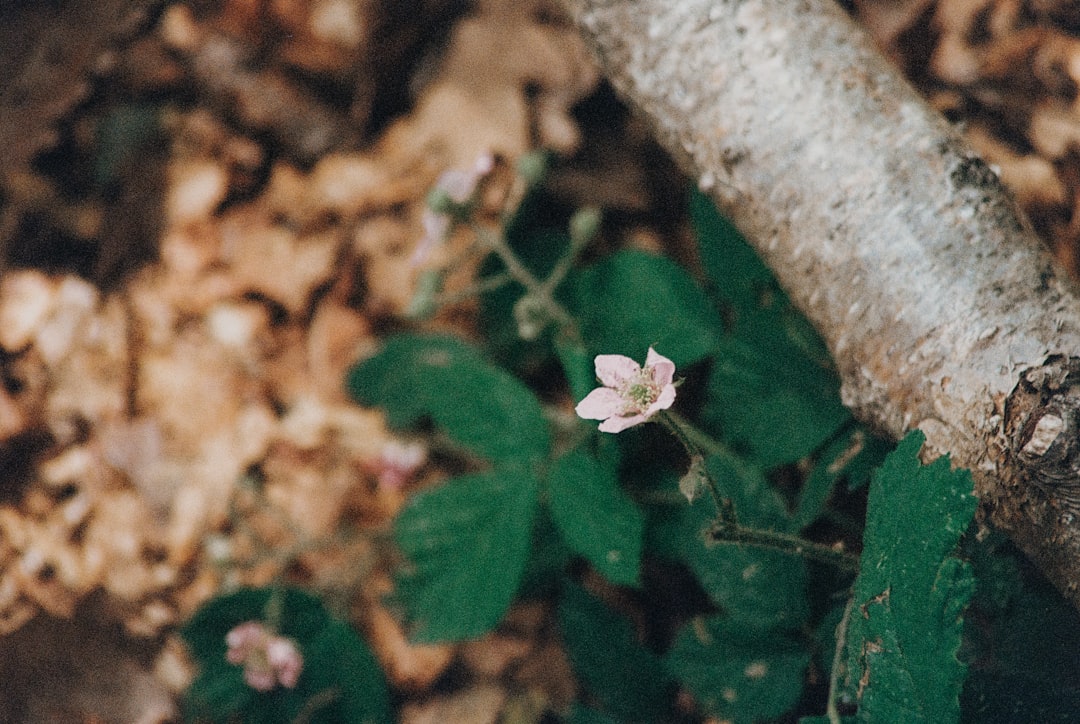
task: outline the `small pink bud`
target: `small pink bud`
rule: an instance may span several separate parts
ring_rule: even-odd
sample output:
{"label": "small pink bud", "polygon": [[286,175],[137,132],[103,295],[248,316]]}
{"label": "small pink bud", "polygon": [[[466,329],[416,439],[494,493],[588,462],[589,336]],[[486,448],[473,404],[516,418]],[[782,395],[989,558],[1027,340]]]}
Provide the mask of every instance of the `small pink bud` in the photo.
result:
{"label": "small pink bud", "polygon": [[405,443],[395,440],[391,440],[383,445],[379,459],[377,473],[379,487],[385,490],[397,490],[402,488],[425,463],[427,458],[427,450],[423,444],[416,442]]}
{"label": "small pink bud", "polygon": [[455,216],[462,215],[461,209],[474,200],[482,182],[491,174],[495,167],[495,157],[488,153],[478,157],[470,169],[450,169],[440,175],[428,196],[428,207],[424,212],[422,218],[424,233],[413,252],[410,262],[413,267],[422,266],[428,259],[433,251],[446,237],[452,227]]}
{"label": "small pink bud", "polygon": [[244,666],[244,681],[254,690],[266,692],[279,685],[289,688],[295,687],[303,667],[303,658],[294,641],[274,634],[261,623],[254,621],[249,621],[240,624],[228,632],[226,639],[227,648],[226,659],[229,663]]}

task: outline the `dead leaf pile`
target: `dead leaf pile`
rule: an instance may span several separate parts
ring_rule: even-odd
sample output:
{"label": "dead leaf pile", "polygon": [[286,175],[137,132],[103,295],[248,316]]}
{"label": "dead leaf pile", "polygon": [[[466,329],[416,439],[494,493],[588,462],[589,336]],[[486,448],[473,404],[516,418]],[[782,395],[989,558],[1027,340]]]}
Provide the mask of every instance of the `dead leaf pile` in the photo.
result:
{"label": "dead leaf pile", "polygon": [[[394,683],[409,690],[429,686],[451,662],[456,648],[408,646],[399,623],[376,603],[388,588],[385,529],[412,486],[440,477],[421,457],[402,473],[393,453],[405,444],[387,431],[381,413],[356,407],[342,390],[345,371],[378,345],[378,334],[407,309],[418,271],[408,261],[420,237],[425,194],[441,171],[491,152],[511,161],[537,145],[572,152],[580,138],[569,111],[599,80],[574,31],[548,2],[485,1],[449,27],[443,51],[427,50],[411,109],[368,138],[381,90],[373,50],[386,51],[386,39],[373,32],[408,23],[374,0],[250,3],[236,0],[209,14],[178,3],[167,7],[150,33],[115,61],[124,87],[193,94],[199,101],[167,103],[160,112],[166,135],[158,258],[107,292],[74,275],[19,268],[0,277],[0,465],[5,471],[0,504],[0,634],[9,636],[39,616],[78,620],[93,593],[96,623],[117,622],[132,636],[151,640],[165,635],[210,596],[238,585],[262,585],[284,575],[346,602],[365,627]],[[109,236],[107,213],[87,234]],[[427,3],[429,17],[445,17],[445,3]]]}

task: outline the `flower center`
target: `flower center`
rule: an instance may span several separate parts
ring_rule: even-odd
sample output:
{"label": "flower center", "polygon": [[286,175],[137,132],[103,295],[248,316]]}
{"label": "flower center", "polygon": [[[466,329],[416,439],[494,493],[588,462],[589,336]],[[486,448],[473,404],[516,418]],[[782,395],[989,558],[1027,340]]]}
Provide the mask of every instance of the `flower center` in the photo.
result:
{"label": "flower center", "polygon": [[653,380],[651,367],[645,367],[636,379],[630,380],[618,392],[627,403],[627,413],[643,413],[656,401],[661,391]]}

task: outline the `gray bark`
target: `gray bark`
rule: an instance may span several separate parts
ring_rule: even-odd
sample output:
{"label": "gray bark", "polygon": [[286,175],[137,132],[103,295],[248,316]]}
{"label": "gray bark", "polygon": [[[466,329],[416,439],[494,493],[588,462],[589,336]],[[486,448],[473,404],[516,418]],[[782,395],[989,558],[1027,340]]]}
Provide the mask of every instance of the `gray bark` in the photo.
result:
{"label": "gray bark", "polygon": [[972,470],[984,511],[1025,550],[1076,605],[1080,605],[1080,349],[1080,293],[1054,263],[990,169],[968,149],[944,119],[928,107],[833,0],[565,0],[619,93],[649,118],[660,141],[745,234],[828,343],[841,375],[843,399],[859,417],[897,438],[915,427],[927,433],[927,455],[950,453],[955,464]]}

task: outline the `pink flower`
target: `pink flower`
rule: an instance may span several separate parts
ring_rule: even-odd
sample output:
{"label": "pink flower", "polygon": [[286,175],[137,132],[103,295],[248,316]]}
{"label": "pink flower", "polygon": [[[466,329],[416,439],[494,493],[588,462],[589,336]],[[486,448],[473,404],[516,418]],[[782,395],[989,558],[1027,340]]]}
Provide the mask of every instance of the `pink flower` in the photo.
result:
{"label": "pink flower", "polygon": [[264,692],[269,691],[279,685],[289,688],[295,687],[303,666],[303,657],[293,640],[275,635],[262,624],[255,621],[247,621],[230,630],[226,636],[227,651],[226,658],[229,663],[244,666],[244,681],[253,689]]}
{"label": "pink flower", "polygon": [[427,461],[427,451],[425,446],[416,442],[406,443],[391,439],[382,446],[376,468],[379,487],[385,490],[400,490]]}
{"label": "pink flower", "polygon": [[615,433],[646,421],[659,411],[667,409],[673,404],[676,394],[673,382],[675,366],[670,360],[657,353],[650,346],[644,369],[631,359],[621,355],[598,355],[595,359],[596,376],[604,386],[589,393],[576,407],[577,414],[584,419],[604,420],[599,426],[599,431]]}
{"label": "pink flower", "polygon": [[484,154],[477,158],[472,168],[464,170],[451,168],[440,175],[429,196],[428,208],[424,210],[422,218],[424,234],[416,246],[410,262],[414,267],[424,264],[433,251],[445,238],[452,226],[454,207],[462,207],[472,201],[482,181],[490,175],[495,167],[495,157],[490,154]]}

